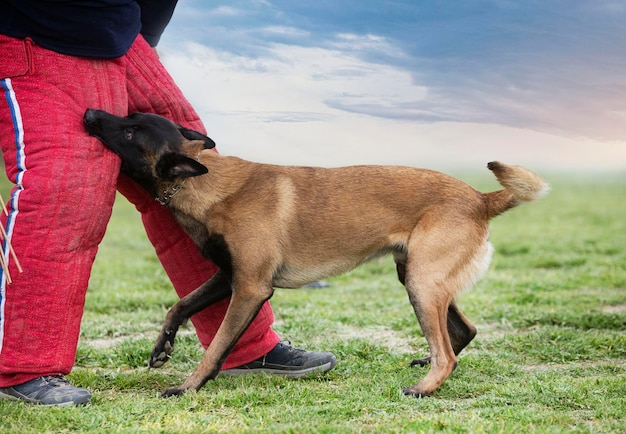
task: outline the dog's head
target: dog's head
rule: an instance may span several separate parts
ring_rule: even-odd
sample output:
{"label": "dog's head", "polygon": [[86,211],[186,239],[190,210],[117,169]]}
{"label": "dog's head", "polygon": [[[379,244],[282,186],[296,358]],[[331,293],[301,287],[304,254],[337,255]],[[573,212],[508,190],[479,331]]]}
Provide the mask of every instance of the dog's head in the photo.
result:
{"label": "dog's head", "polygon": [[202,150],[214,148],[215,144],[212,139],[200,133],[183,127],[163,117],[153,114],[135,113],[125,117],[116,116],[101,110],[88,109],[85,113],[83,121],[89,134],[99,139],[122,159],[122,171],[137,182],[155,197],[165,183],[174,183],[177,179],[206,174],[209,170],[195,159]]}

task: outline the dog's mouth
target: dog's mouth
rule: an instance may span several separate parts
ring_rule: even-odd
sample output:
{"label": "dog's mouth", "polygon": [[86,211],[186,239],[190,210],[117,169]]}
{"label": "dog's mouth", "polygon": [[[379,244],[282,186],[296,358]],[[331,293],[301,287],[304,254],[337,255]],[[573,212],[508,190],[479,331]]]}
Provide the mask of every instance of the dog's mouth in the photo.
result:
{"label": "dog's mouth", "polygon": [[109,149],[118,155],[122,160],[120,169],[122,173],[130,174],[130,170],[129,166],[120,153],[114,147],[107,143],[107,141],[104,136],[104,131],[102,123],[102,118],[107,115],[107,113],[99,110],[87,109],[84,115],[83,123],[88,133],[99,140]]}
{"label": "dog's mouth", "polygon": [[100,111],[92,109],[87,109],[84,115],[83,119],[83,123],[88,133],[93,136],[101,140],[102,140],[101,134],[102,132],[102,128],[98,114]]}
{"label": "dog's mouth", "polygon": [[87,128],[88,131],[91,132],[95,129],[99,129],[99,126],[97,120],[97,111],[93,109],[87,109],[84,115],[83,122]]}

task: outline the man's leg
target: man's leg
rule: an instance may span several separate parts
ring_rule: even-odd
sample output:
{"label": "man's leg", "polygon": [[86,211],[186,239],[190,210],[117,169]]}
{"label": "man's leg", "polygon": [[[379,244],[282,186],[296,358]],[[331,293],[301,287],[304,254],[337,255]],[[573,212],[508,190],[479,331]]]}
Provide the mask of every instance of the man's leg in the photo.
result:
{"label": "man's leg", "polygon": [[[200,255],[198,248],[177,223],[167,208],[160,205],[142,189],[122,175],[117,188],[139,209],[149,239],[154,246],[156,253],[179,296],[183,297],[198,287],[212,276],[218,268]],[[156,113],[167,117],[180,124],[205,133],[204,127],[196,112],[173,81],[147,43],[139,38],[127,54],[128,68],[128,78],[129,112],[135,111]],[[225,368],[241,365],[264,355],[277,345],[280,338],[271,328],[274,318],[270,304],[266,303],[248,329],[240,339],[224,364]],[[200,341],[205,348],[210,344],[224,316],[229,303],[228,298],[191,317]]]}
{"label": "man's leg", "polygon": [[[7,175],[16,184],[9,201],[10,215],[1,219],[24,272],[17,272],[14,262],[10,261],[12,283],[8,284],[6,275],[1,275],[0,298],[0,395],[45,404],[82,403],[90,398],[88,391],[71,387],[60,375],[68,374],[73,367],[91,266],[111,213],[119,164],[118,159],[84,131],[82,124],[82,114],[87,106],[106,107],[113,112],[111,83],[114,79],[112,64],[99,63],[97,69],[91,61],[56,54],[28,42],[0,36],[1,51],[0,72],[10,70],[11,62],[24,62],[32,68],[18,76],[4,77],[1,82],[0,105],[0,139]],[[119,94],[119,102],[126,102],[124,95]],[[90,83],[88,90],[83,83]]]}
{"label": "man's leg", "polygon": [[[142,213],[142,218],[149,238],[153,244],[159,257],[179,296],[183,297],[208,279],[215,271],[215,266],[201,257],[196,246],[177,224],[167,209],[157,203],[145,193],[131,192],[128,184],[123,180],[118,188],[134,202]],[[128,74],[129,112],[136,111],[160,114],[188,128],[205,133],[205,129],[199,117],[148,45],[140,37],[126,56],[128,61]],[[299,350],[279,342],[280,338],[271,328],[274,318],[270,303],[266,302],[256,318],[240,339],[224,364],[223,369],[235,368],[260,360],[261,365],[268,366],[268,360],[274,362],[272,373],[297,376],[297,372],[309,372],[311,368],[324,371],[331,369],[337,361],[331,353],[315,353]],[[212,340],[224,316],[229,300],[224,300],[193,316],[192,320],[201,343],[206,347]],[[244,366],[245,372],[250,372],[250,366]],[[279,366],[284,368],[281,372]]]}

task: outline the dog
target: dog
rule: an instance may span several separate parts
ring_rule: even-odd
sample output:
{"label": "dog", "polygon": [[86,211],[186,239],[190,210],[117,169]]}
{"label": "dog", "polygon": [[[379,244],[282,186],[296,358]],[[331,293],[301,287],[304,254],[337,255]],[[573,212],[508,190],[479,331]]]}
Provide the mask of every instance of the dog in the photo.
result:
{"label": "dog", "polygon": [[419,382],[404,389],[404,394],[419,397],[431,395],[451,375],[457,364],[457,356],[474,338],[477,331],[455,303],[455,296],[474,285],[487,270],[492,254],[488,224],[490,219],[522,203],[532,201],[546,194],[550,186],[536,174],[522,167],[492,162],[487,164],[504,189],[482,194],[458,179],[432,170],[394,166],[356,166],[337,168],[300,167],[260,164],[216,153],[214,140],[157,115],[141,113],[120,117],[99,110],[87,109],[83,121],[88,133],[99,139],[122,159],[122,170],[170,210],[204,255],[221,268],[212,278],[178,302],[169,310],[151,355],[150,366],[159,368],[170,358],[177,330],[191,315],[218,301],[230,296],[230,303],[222,324],[195,371],[180,385],[163,391],[162,396],[179,395],[190,389],[197,390],[219,374],[222,363],[265,302],[272,297],[275,287],[292,288],[348,271],[367,261],[385,254],[393,254],[399,280],[404,285],[430,350],[429,357],[414,360],[410,365],[430,365],[429,371]]}

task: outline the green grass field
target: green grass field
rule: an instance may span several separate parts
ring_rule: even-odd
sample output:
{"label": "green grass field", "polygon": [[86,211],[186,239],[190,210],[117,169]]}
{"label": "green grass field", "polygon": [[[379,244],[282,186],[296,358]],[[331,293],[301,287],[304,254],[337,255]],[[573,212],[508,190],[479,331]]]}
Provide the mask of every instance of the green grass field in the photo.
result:
{"label": "green grass field", "polygon": [[[159,399],[159,390],[182,381],[203,355],[190,325],[182,330],[172,361],[159,370],[147,370],[149,353],[166,311],[177,299],[148,242],[133,207],[120,198],[94,268],[90,285],[75,370],[69,375],[72,382],[93,391],[92,403],[83,408],[45,408],[0,400],[0,433],[118,432],[175,433],[223,432],[312,433],[359,432],[567,433],[626,432],[626,176],[622,173],[602,176],[582,175],[545,176],[552,184],[552,193],[542,201],[510,211],[492,221],[492,242],[497,250],[488,276],[459,299],[459,305],[478,328],[478,336],[462,354],[456,371],[433,396],[422,400],[403,396],[400,390],[425,375],[425,369],[408,367],[413,357],[427,354],[427,347],[402,286],[397,281],[391,259],[378,260],[331,281],[330,289],[278,290],[272,300],[279,333],[301,348],[334,351],[339,361],[335,369],[326,375],[294,380],[262,376],[219,378],[196,393],[173,399]],[[497,189],[495,181],[484,175],[461,177],[482,190]]]}

